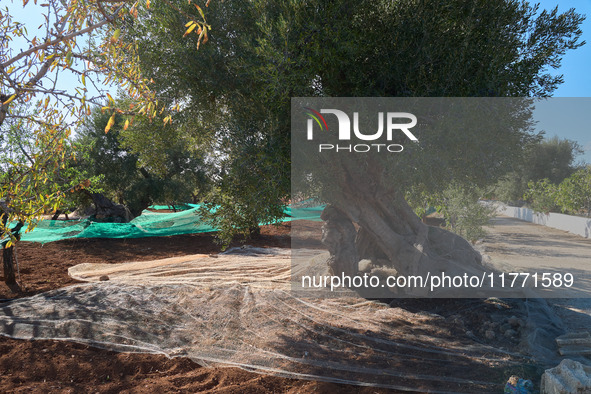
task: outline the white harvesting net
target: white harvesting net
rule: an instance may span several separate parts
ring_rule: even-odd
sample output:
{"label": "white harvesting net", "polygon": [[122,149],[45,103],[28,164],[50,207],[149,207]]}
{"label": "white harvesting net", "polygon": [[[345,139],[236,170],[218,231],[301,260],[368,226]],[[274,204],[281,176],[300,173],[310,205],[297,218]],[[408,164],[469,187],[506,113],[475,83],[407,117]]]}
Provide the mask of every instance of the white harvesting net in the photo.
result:
{"label": "white harvesting net", "polygon": [[385,387],[404,390],[430,390],[434,392],[498,392],[499,381],[482,373],[482,368],[496,369],[524,361],[462,336],[451,335],[449,326],[441,316],[425,313],[413,313],[353,296],[336,298],[297,298],[289,290],[290,256],[287,250],[253,248],[216,256],[198,255],[139,263],[78,265],[70,270],[71,277],[91,283],[72,286],[0,305],[0,334],[14,338],[71,340],[113,350],[164,354],[168,356],[187,356],[203,365],[228,365],[281,376]]}

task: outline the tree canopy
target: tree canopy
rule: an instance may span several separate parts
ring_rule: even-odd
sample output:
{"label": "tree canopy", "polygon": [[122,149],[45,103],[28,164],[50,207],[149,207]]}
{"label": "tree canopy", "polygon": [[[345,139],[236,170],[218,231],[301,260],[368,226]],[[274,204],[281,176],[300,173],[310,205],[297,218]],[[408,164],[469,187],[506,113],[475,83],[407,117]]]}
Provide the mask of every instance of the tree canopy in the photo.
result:
{"label": "tree canopy", "polygon": [[502,177],[494,188],[494,196],[502,201],[511,202],[522,200],[530,182],[535,182],[546,179],[552,184],[557,185],[576,171],[578,166],[574,159],[582,152],[580,146],[573,140],[553,138],[534,141],[524,148],[523,155],[514,162],[514,170]]}
{"label": "tree canopy", "polygon": [[[206,166],[199,152],[194,152],[181,140],[154,140],[150,131],[156,128],[163,127],[161,122],[150,122],[138,119],[133,127],[141,128],[142,140],[139,147],[148,161],[139,162],[137,154],[122,141],[121,135],[125,120],[118,114],[108,134],[104,130],[110,118],[109,113],[103,113],[97,106],[90,116],[78,130],[74,145],[78,160],[74,163],[70,163],[69,167],[76,167],[85,173],[87,179],[97,179],[95,183],[106,196],[117,203],[127,206],[133,215],[137,216],[150,205],[156,203],[165,203],[171,205],[195,200],[207,190]],[[150,155],[145,151],[151,151],[157,145],[160,155]],[[171,125],[166,129],[171,131]]]}
{"label": "tree canopy", "polygon": [[[154,82],[153,88],[170,106],[181,104],[182,110],[171,119],[181,125],[177,130],[194,138],[195,144],[212,155],[217,169],[215,192],[209,199],[221,207],[215,220],[231,222],[223,228],[234,229],[271,219],[282,213],[276,207],[290,199],[290,98],[311,96],[488,97],[549,96],[562,80],[562,76],[551,76],[548,68],[557,68],[564,53],[581,45],[579,26],[584,18],[572,10],[560,14],[556,9],[544,12],[524,1],[475,2],[422,0],[380,1],[331,1],[313,0],[300,2],[256,0],[211,3],[208,22],[216,28],[209,34],[209,42],[198,52],[188,51],[196,44],[172,28],[180,22],[179,15],[164,6],[154,5],[149,18],[138,18],[123,38],[138,45],[142,67]],[[451,180],[467,182],[493,182],[509,168],[509,162],[523,151],[521,146],[532,137],[526,133],[514,130],[505,134],[505,139],[474,130],[458,157],[458,135],[450,133],[431,139],[418,167],[414,158],[405,164],[415,168],[411,179],[403,179],[407,184],[440,191]],[[486,168],[498,168],[484,177]],[[483,156],[484,148],[496,153]],[[182,10],[189,10],[192,6],[179,4]],[[396,163],[394,168],[401,170],[403,163]]]}

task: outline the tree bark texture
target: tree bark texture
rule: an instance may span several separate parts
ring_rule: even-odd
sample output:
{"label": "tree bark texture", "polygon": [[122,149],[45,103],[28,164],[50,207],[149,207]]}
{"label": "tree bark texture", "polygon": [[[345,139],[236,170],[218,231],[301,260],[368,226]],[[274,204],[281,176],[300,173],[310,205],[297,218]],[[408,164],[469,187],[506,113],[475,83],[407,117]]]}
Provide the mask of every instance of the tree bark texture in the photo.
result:
{"label": "tree bark texture", "polygon": [[351,220],[342,212],[338,209],[329,205],[322,212],[321,217],[325,222],[322,228],[322,242],[327,246],[331,256],[327,262],[329,268],[330,275],[338,275],[341,273],[352,276],[358,273],[358,257],[355,242],[356,234],[356,230]]}
{"label": "tree bark texture", "polygon": [[403,194],[394,187],[386,188],[379,181],[379,174],[345,171],[344,179],[339,181],[339,193],[325,209],[321,217],[325,222],[323,230],[323,243],[327,246],[330,253],[329,265],[334,275],[357,273],[360,259],[371,260],[372,265],[393,269],[400,275],[425,275],[429,272],[436,275],[443,272],[449,275],[481,274],[483,269],[481,255],[463,238],[442,228],[429,226],[422,222],[406,201]]}
{"label": "tree bark texture", "polygon": [[10,246],[10,247],[2,249],[3,269],[4,277],[6,285],[11,285],[16,284],[16,277],[14,267],[14,246]]}
{"label": "tree bark texture", "polygon": [[[0,246],[2,246],[2,250],[3,272],[5,283],[8,285],[12,285],[16,284],[16,277],[14,268],[15,256],[15,249],[14,244],[7,248],[8,240],[5,240]],[[20,238],[20,231],[24,225],[22,222],[18,222],[15,227],[11,229],[12,234],[18,241]],[[8,225],[7,224],[8,215],[4,214],[6,215],[2,215],[2,221],[4,226]],[[0,211],[4,212],[9,209],[5,207]]]}
{"label": "tree bark texture", "polygon": [[105,220],[126,223],[133,219],[133,215],[125,205],[117,204],[114,203],[109,199],[100,193],[91,193],[86,191],[96,207],[95,218],[99,220]]}

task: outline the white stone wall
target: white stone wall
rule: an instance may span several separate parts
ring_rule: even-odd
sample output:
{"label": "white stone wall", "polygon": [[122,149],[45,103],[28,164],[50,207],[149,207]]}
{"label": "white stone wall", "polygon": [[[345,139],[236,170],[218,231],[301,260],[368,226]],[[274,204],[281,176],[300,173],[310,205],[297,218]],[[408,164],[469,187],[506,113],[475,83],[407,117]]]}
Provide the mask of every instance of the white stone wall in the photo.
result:
{"label": "white stone wall", "polygon": [[556,213],[551,213],[547,214],[541,213],[534,213],[531,209],[523,207],[515,207],[509,206],[499,203],[497,204],[497,213],[520,219],[526,221],[566,231],[587,238],[591,238],[591,218],[579,217]]}

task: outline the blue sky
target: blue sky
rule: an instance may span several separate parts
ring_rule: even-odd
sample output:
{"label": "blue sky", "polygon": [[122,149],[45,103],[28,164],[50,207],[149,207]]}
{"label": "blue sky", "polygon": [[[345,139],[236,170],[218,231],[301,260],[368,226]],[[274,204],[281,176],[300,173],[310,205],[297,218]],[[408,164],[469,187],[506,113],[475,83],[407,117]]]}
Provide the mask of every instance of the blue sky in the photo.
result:
{"label": "blue sky", "polygon": [[[538,0],[542,8],[551,9],[558,5],[560,11],[564,11],[574,7],[579,13],[587,15],[582,27],[583,34],[582,38],[588,43],[577,50],[569,52],[564,56],[561,67],[556,73],[564,75],[565,82],[554,92],[554,97],[591,97],[591,72],[589,71],[591,63],[591,0]],[[584,126],[590,122],[579,122],[579,127],[562,127],[558,130],[552,131],[552,127],[547,127],[547,136],[557,135],[562,138],[566,138],[577,141],[585,150],[585,154],[579,158],[591,164],[591,126]],[[591,99],[571,100],[557,100],[563,104],[569,102],[575,104],[574,108],[586,108],[585,114],[579,114],[581,119],[591,113]]]}

